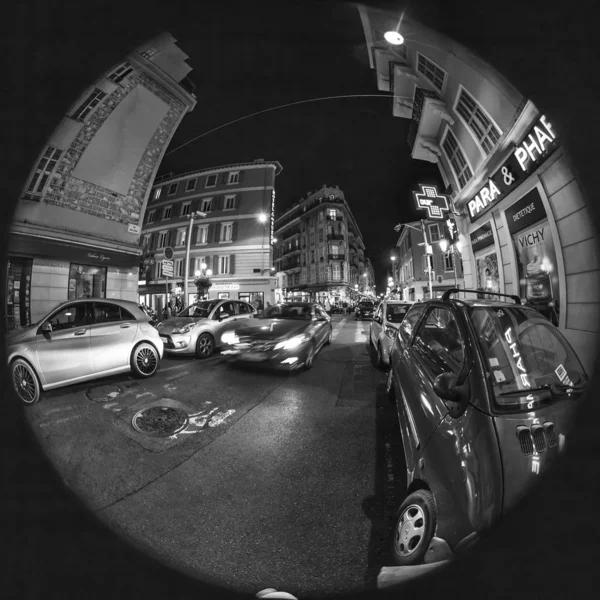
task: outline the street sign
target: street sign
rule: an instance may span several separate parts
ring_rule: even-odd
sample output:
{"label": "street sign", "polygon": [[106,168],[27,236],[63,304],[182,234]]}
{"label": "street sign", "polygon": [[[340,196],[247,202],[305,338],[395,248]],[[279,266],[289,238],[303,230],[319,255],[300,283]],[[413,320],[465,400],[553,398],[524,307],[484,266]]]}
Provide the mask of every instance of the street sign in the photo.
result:
{"label": "street sign", "polygon": [[162,271],[163,275],[170,277],[173,277],[173,267],[174,265],[172,260],[163,260],[162,263]]}
{"label": "street sign", "polygon": [[169,261],[173,258],[174,254],[173,248],[171,247],[165,247],[164,252],[165,259],[169,260]]}

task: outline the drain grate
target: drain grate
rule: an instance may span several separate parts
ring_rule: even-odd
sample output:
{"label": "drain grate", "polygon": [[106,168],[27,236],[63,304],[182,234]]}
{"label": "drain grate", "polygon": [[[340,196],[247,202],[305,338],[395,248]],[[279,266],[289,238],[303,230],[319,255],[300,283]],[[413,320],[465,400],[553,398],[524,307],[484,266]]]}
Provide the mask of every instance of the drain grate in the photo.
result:
{"label": "drain grate", "polygon": [[154,437],[167,437],[175,434],[183,430],[187,425],[189,420],[188,415],[185,411],[176,408],[164,406],[153,406],[139,411],[132,417],[132,425],[137,432]]}

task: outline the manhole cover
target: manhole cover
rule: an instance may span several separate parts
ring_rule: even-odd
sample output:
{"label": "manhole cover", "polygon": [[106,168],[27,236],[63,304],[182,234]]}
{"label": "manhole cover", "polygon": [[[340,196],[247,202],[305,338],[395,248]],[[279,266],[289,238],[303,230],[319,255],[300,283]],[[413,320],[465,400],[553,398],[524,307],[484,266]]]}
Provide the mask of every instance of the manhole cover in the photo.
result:
{"label": "manhole cover", "polygon": [[132,417],[132,424],[135,430],[146,435],[157,437],[167,437],[177,433],[184,429],[188,423],[188,416],[186,412],[180,409],[163,406],[156,406],[140,410]]}

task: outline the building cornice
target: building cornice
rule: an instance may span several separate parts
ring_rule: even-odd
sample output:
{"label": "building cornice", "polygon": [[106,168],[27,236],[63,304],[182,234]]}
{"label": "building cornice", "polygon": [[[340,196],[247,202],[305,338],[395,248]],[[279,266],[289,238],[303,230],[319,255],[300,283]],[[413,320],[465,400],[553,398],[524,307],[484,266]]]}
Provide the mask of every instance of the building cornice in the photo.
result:
{"label": "building cornice", "polygon": [[222,189],[210,188],[210,191],[196,192],[189,193],[189,195],[168,197],[162,200],[151,200],[146,207],[146,211],[190,201],[197,199],[201,199],[219,196],[228,196],[235,195],[240,193],[258,191],[272,191],[274,186],[266,185],[268,186],[248,187],[231,187],[227,189]]}

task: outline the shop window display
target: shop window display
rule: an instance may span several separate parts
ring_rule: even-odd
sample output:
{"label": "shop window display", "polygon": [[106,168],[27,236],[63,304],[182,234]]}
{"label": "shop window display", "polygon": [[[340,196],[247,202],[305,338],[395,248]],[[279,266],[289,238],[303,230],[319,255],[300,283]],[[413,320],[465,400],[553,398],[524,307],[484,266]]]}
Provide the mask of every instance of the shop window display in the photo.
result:
{"label": "shop window display", "polygon": [[[500,285],[497,254],[493,252],[476,259],[477,285],[477,289],[483,292],[489,292],[500,293]],[[485,294],[481,293],[477,295],[481,298],[485,298]]]}
{"label": "shop window display", "polygon": [[5,310],[5,319],[7,331],[11,331],[16,328],[29,326],[31,324],[30,303],[30,297],[31,279],[33,259],[17,257],[10,257],[7,266],[7,278]]}
{"label": "shop window display", "polygon": [[88,265],[72,264],[70,265],[69,280],[69,289],[68,300],[84,298],[102,298],[106,297],[106,286],[107,268]]}

